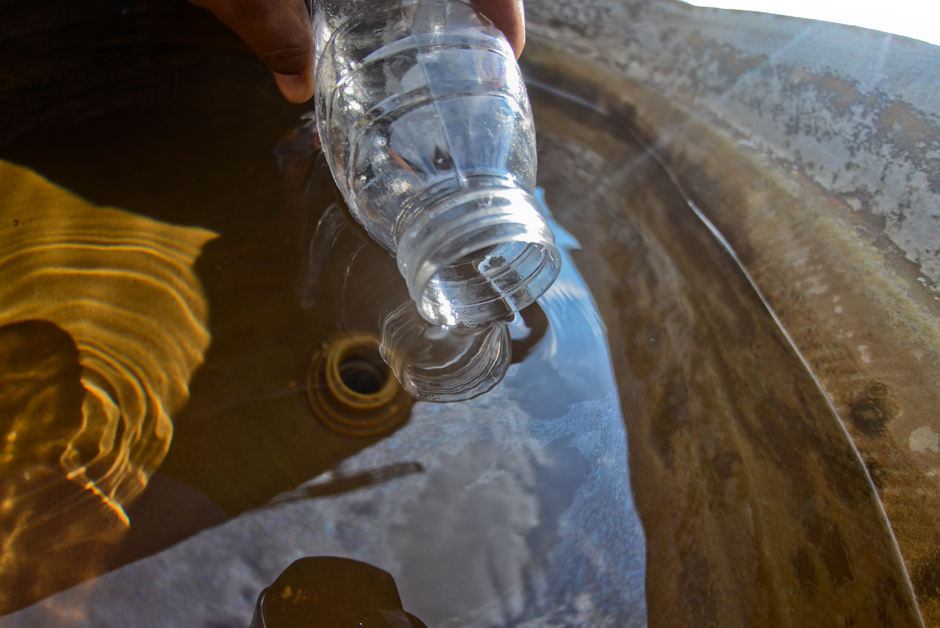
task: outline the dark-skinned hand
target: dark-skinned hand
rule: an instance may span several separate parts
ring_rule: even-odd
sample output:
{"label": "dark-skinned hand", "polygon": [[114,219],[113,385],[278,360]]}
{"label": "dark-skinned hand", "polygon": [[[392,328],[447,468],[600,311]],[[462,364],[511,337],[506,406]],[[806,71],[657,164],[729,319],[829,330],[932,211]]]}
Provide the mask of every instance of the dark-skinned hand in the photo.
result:
{"label": "dark-skinned hand", "polygon": [[[244,40],[272,72],[282,94],[291,102],[302,103],[310,99],[314,93],[312,25],[304,0],[189,0],[194,4],[206,8]],[[494,23],[506,36],[518,59],[525,42],[524,17],[522,0],[471,0],[471,4]]]}

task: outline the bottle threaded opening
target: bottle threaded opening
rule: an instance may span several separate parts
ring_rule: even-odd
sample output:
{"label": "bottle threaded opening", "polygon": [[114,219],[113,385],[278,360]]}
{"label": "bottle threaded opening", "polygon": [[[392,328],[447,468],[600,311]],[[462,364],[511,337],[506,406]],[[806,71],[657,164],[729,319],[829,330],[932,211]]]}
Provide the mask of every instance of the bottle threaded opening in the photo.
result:
{"label": "bottle threaded opening", "polygon": [[552,284],[560,271],[561,257],[555,245],[552,233],[536,199],[522,189],[513,187],[481,187],[449,195],[437,203],[407,214],[399,225],[397,259],[411,296],[423,318],[432,323],[453,325],[460,324],[476,325],[506,316],[535,302]]}

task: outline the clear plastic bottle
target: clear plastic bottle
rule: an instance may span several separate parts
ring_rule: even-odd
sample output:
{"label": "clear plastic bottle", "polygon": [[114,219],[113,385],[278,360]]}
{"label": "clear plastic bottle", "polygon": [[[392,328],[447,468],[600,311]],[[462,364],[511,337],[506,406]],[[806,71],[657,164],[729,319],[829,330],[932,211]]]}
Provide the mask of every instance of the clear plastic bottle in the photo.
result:
{"label": "clear plastic bottle", "polygon": [[536,160],[534,125],[524,82],[510,46],[500,31],[468,4],[460,0],[314,0],[317,120],[323,149],[336,182],[353,214],[375,240],[396,255],[398,266],[422,317],[435,324],[477,324],[508,315],[534,302],[552,284],[562,261],[549,227],[532,195],[535,186]]}

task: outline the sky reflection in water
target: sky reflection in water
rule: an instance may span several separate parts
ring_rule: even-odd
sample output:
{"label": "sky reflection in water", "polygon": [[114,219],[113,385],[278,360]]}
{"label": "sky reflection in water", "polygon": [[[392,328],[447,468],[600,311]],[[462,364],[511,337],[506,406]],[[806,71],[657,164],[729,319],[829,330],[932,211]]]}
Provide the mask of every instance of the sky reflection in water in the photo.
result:
{"label": "sky reflection in water", "polygon": [[[8,618],[4,626],[36,626],[53,621],[60,626],[91,626],[133,615],[137,626],[198,625],[220,621],[248,625],[256,595],[295,559],[314,554],[352,557],[389,571],[397,581],[405,607],[431,626],[521,626],[584,625],[645,626],[645,537],[631,497],[625,433],[603,326],[589,292],[569,254],[579,244],[553,221],[556,238],[565,257],[561,277],[540,302],[548,328],[534,331],[544,335],[490,392],[460,403],[415,403],[407,426],[342,462],[336,469],[273,501],[270,507],[252,511],[152,557],[103,576]],[[517,346],[524,346],[528,330],[522,316],[508,327]],[[408,472],[382,474],[382,483],[355,483],[353,479],[400,467]],[[338,494],[323,489],[349,478],[353,490]],[[151,604],[151,596],[158,596],[165,604]],[[198,563],[199,571],[179,568]],[[141,603],[152,609],[140,615]],[[158,592],[148,585],[161,582]]]}

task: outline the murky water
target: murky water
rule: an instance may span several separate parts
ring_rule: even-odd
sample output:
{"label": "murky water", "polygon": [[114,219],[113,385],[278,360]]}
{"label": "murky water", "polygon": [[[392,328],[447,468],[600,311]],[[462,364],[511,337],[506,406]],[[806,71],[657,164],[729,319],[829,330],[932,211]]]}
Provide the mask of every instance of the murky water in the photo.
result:
{"label": "murky water", "polygon": [[[581,245],[556,222],[555,227],[567,264],[563,275],[534,311],[491,332],[504,340],[492,366],[433,371],[456,361],[419,345],[404,357],[409,377],[450,395],[470,370],[495,376],[470,379],[468,398],[502,380],[494,390],[458,404],[416,403],[388,427],[357,433],[320,419],[310,407],[310,360],[329,339],[349,333],[385,335],[398,309],[412,307],[393,260],[344,215],[324,162],[308,149],[310,137],[290,130],[301,121],[245,97],[236,106],[133,109],[23,138],[4,149],[6,184],[23,179],[37,201],[14,197],[17,224],[0,272],[25,274],[28,285],[10,295],[4,318],[23,372],[48,337],[62,337],[61,369],[37,379],[42,390],[92,399],[34,424],[28,407],[18,408],[11,433],[84,434],[95,424],[97,441],[71,465],[91,474],[99,458],[123,461],[81,484],[62,465],[61,437],[35,452],[23,445],[10,451],[11,477],[36,465],[48,470],[50,486],[85,496],[94,525],[81,523],[78,509],[63,506],[38,530],[29,515],[44,508],[21,480],[11,486],[13,541],[3,575],[7,612],[98,576],[9,619],[11,624],[49,621],[93,624],[135,610],[143,625],[247,625],[257,596],[292,560],[304,555],[348,555],[393,573],[407,609],[431,625],[517,625],[593,618],[624,626],[645,624],[643,532],[631,500],[625,433],[602,321],[570,255]],[[61,529],[68,540],[47,549],[37,565],[35,548]],[[142,496],[114,490],[107,481],[148,485]],[[167,584],[165,590],[142,596],[139,586],[155,577]],[[31,317],[49,321],[42,330],[22,330]],[[86,382],[115,372],[124,378],[94,386]],[[147,395],[130,396],[119,388],[124,382]],[[121,564],[155,552],[155,556],[114,571]],[[480,353],[473,340],[460,355]],[[59,317],[44,314],[58,305]]]}
{"label": "murky water", "polygon": [[[867,476],[827,400],[741,269],[665,172],[630,133],[629,118],[532,86],[540,144],[539,181],[565,261],[563,275],[538,305],[505,325],[513,363],[498,364],[501,354],[471,374],[464,402],[407,402],[377,430],[349,430],[317,408],[318,356],[350,333],[380,338],[391,315],[408,298],[393,261],[346,219],[328,174],[312,154],[281,165],[274,150],[300,123],[298,112],[262,90],[270,80],[247,60],[221,74],[196,65],[179,76],[178,99],[32,132],[0,148],[0,406],[3,412],[3,598],[4,626],[100,626],[134,621],[135,626],[248,626],[258,594],[298,557],[327,555],[354,558],[392,573],[406,609],[431,626],[619,626],[660,625],[824,625],[837,616],[856,625],[915,625],[897,554]],[[383,387],[383,368],[363,354],[343,381],[366,392]],[[434,371],[434,345],[402,362],[439,392],[454,373]],[[506,376],[485,395],[473,388],[496,371]]]}

